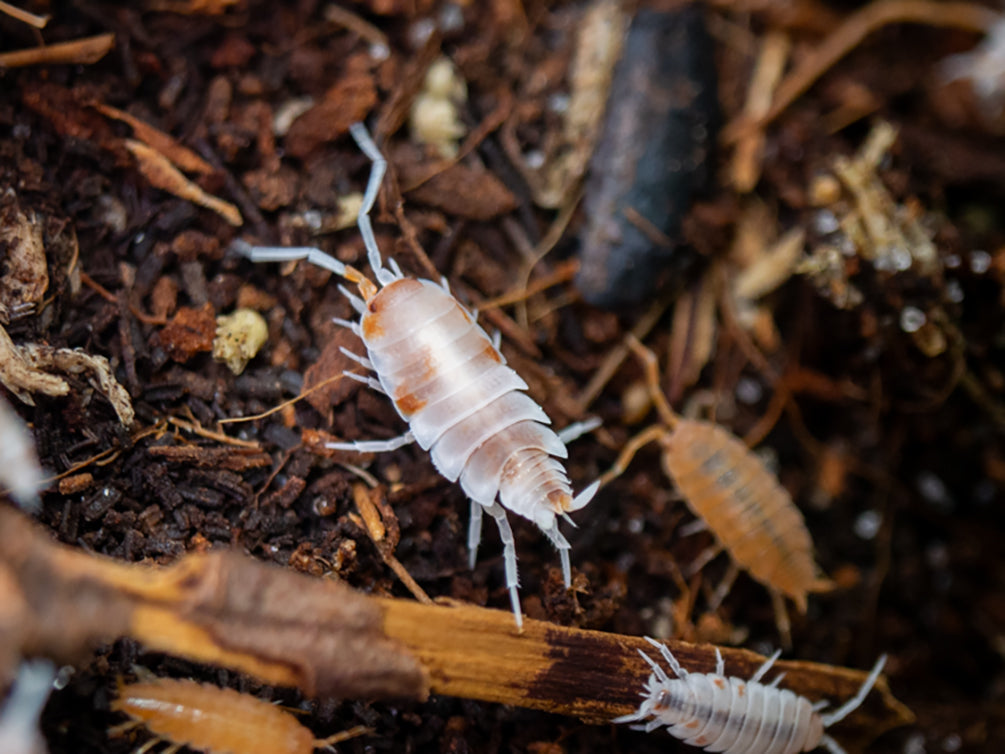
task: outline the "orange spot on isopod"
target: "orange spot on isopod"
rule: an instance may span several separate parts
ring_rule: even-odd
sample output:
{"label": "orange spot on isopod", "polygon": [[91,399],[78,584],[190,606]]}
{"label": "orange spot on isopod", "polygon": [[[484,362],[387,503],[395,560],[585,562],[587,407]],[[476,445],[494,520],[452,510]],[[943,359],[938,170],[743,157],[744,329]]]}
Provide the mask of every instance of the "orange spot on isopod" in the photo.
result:
{"label": "orange spot on isopod", "polygon": [[[363,316],[361,323],[361,330],[365,340],[374,340],[384,336],[384,330],[380,323],[380,317],[376,314],[368,314]],[[371,311],[373,311],[372,306],[373,302],[371,300]]]}
{"label": "orange spot on isopod", "polygon": [[487,344],[482,353],[481,354],[498,363],[501,363],[502,359],[501,355],[493,345],[491,343]]}
{"label": "orange spot on isopod", "polygon": [[408,392],[404,392],[400,396],[396,395],[395,400],[395,404],[401,413],[406,417],[410,416],[419,411],[427,405],[426,401],[418,397],[414,393]]}

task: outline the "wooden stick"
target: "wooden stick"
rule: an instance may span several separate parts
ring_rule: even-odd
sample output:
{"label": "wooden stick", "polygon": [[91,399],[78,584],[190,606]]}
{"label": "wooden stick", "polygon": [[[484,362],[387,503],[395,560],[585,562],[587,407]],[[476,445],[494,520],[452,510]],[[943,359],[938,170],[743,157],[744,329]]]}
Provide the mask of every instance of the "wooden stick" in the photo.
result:
{"label": "wooden stick", "polygon": [[0,68],[24,67],[33,65],[70,63],[75,64],[92,64],[101,59],[114,46],[115,36],[112,32],[91,37],[46,46],[8,52],[0,54]]}
{"label": "wooden stick", "polygon": [[721,132],[720,141],[729,145],[749,133],[753,129],[762,128],[774,120],[794,101],[807,90],[835,64],[873,32],[887,25],[898,23],[914,23],[961,29],[985,34],[1001,15],[990,8],[968,2],[937,2],[933,0],[877,0],[852,14],[837,28],[814,48],[813,52],[800,63],[779,86],[769,110],[755,117],[745,112],[726,125]]}
{"label": "wooden stick", "polygon": [[[522,633],[517,633],[510,612],[467,606],[429,606],[392,598],[376,598],[385,611],[384,630],[388,638],[396,640],[415,655],[428,672],[433,693],[530,708],[578,717],[586,722],[602,724],[638,708],[640,692],[651,671],[638,653],[639,649],[654,657],[654,649],[641,637],[570,628],[525,618]],[[855,694],[868,672],[802,661],[780,660],[774,667],[786,675],[782,686],[814,700],[825,699],[839,703]],[[866,742],[885,731],[914,721],[914,715],[891,694],[885,679],[881,676],[865,704],[837,729],[841,742]],[[670,640],[665,642],[686,670],[712,673],[716,662],[714,646]],[[748,679],[766,658],[748,650],[720,646],[727,674]]]}
{"label": "wooden stick", "polygon": [[[582,630],[529,619],[518,634],[510,612],[469,606],[424,605],[409,600],[371,597],[334,582],[310,578],[233,553],[189,554],[167,568],[152,568],[100,558],[54,542],[18,512],[0,506],[0,619],[0,683],[13,672],[21,655],[34,654],[79,661],[97,643],[128,635],[153,650],[242,670],[273,684],[298,686],[309,695],[371,698],[402,697],[423,698],[427,692],[518,706],[578,717],[587,722],[603,724],[638,707],[640,690],[651,672],[637,651],[654,652],[641,637]],[[807,662],[779,661],[775,668],[786,673],[784,687],[811,698],[842,702],[856,693],[865,672]],[[862,742],[914,719],[910,711],[892,696],[882,676],[864,705],[839,729],[842,742]],[[688,671],[709,672],[715,668],[715,646],[668,640],[669,647]],[[747,650],[722,647],[728,674],[748,679],[765,658]]]}

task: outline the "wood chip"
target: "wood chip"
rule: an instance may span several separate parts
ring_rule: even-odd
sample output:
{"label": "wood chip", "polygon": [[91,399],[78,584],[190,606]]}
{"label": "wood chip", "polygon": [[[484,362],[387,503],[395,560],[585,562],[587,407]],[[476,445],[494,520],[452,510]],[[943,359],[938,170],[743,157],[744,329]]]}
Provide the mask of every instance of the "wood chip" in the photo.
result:
{"label": "wood chip", "polygon": [[215,315],[211,304],[207,303],[201,308],[181,307],[167,325],[156,334],[157,341],[175,362],[184,363],[199,353],[212,351],[217,327]]}
{"label": "wood chip", "polygon": [[148,453],[171,462],[215,469],[226,469],[231,471],[240,472],[256,468],[265,468],[272,465],[272,459],[268,454],[254,449],[234,447],[210,447],[194,445],[185,445],[181,446],[153,446],[148,449]]}
{"label": "wood chip", "polygon": [[126,112],[101,103],[97,103],[93,106],[105,116],[128,124],[132,128],[136,138],[152,149],[160,153],[175,165],[186,172],[204,174],[213,174],[213,167],[194,152],[178,142],[171,136]]}
{"label": "wood chip", "polygon": [[242,226],[243,219],[237,207],[230,203],[206,193],[197,185],[189,180],[162,154],[139,141],[126,138],[125,145],[135,158],[139,168],[145,177],[154,187],[168,192],[211,210],[217,213],[233,226]]}
{"label": "wood chip", "polygon": [[27,344],[17,348],[26,362],[34,370],[51,369],[75,375],[87,374],[90,383],[109,400],[121,423],[126,426],[131,426],[135,415],[129,394],[115,378],[109,360],[103,356],[89,354],[80,349],[58,348],[35,344]]}
{"label": "wood chip", "polygon": [[0,322],[6,324],[16,317],[33,312],[41,300],[49,284],[48,268],[43,240],[42,223],[31,213],[26,213],[19,208],[16,199],[7,202],[6,197],[0,209],[0,249],[4,249],[4,274],[0,282]]}
{"label": "wood chip", "polygon": [[100,35],[42,47],[0,53],[0,68],[13,68],[47,64],[94,64],[106,55],[115,44],[115,36],[112,32]]}

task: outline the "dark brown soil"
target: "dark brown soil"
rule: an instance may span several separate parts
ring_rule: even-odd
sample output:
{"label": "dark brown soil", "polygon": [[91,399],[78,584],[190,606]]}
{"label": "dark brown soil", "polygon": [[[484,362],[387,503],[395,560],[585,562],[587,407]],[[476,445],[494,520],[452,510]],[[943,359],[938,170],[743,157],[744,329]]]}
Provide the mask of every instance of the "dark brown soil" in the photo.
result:
{"label": "dark brown soil", "polygon": [[[432,276],[418,246],[461,298],[475,306],[519,286],[519,241],[539,242],[555,215],[536,207],[491,122],[497,112],[511,118],[524,152],[542,148],[562,127],[548,100],[564,90],[579,6],[505,2],[441,5],[430,0],[373,0],[350,7],[388,37],[391,57],[378,63],[358,34],[324,20],[324,3],[238,3],[219,16],[163,12],[104,2],[52,4],[47,44],[113,31],[116,47],[96,64],[39,66],[4,72],[0,105],[0,185],[44,223],[51,280],[44,310],[7,326],[15,343],[41,342],[107,356],[137,409],[132,434],[83,378],[71,377],[71,395],[17,407],[32,424],[44,467],[76,479],[46,492],[39,519],[63,542],[123,560],[168,564],[186,551],[227,546],[312,575],[340,578],[364,592],[408,596],[359,524],[349,485],[359,477],[335,461],[357,463],[386,485],[401,533],[395,555],[429,595],[506,608],[501,549],[494,527],[487,525],[476,569],[466,566],[467,502],[415,446],[375,457],[323,454],[304,442],[304,429],[351,438],[395,437],[405,428],[383,396],[339,382],[328,395],[247,423],[218,426],[219,419],[259,414],[346,367],[333,344],[353,346],[330,319],[353,315],[330,275],[307,266],[254,265],[225,251],[235,237],[285,245],[316,245],[362,267],[363,247],[355,227],[315,237],[304,226],[304,212],[335,213],[337,197],[364,187],[369,164],[345,133],[349,122],[366,118],[392,162],[392,174],[374,216],[380,245],[409,275]],[[992,752],[1005,750],[1005,515],[1005,249],[1003,141],[965,93],[954,99],[932,81],[938,60],[976,44],[974,34],[918,26],[894,26],[871,36],[767,129],[769,157],[756,193],[786,228],[814,222],[805,187],[839,155],[853,155],[869,130],[864,118],[829,134],[822,119],[847,103],[852,84],[869,92],[872,112],[902,130],[880,174],[897,202],[915,201],[932,217],[941,264],[938,274],[881,274],[864,262],[853,274],[863,302],[840,310],[795,276],[765,300],[782,339],[765,368],[750,363],[741,342],[721,328],[713,358],[678,407],[699,388],[715,389],[722,422],[741,437],[769,410],[779,375],[801,369],[821,379],[794,389],[784,414],[762,444],[776,456],[779,476],[805,514],[820,565],[840,588],[810,597],[807,615],[793,613],[792,656],[864,669],[886,651],[891,689],[917,714],[918,725],[882,735],[869,752]],[[707,532],[682,537],[679,527],[692,521],[649,447],[576,518],[570,535],[578,591],[565,594],[553,550],[533,526],[515,521],[524,611],[533,618],[632,634],[674,633],[767,651],[780,643],[767,590],[742,574],[715,615],[704,615],[707,598],[729,567],[722,555],[690,582],[700,593],[683,622],[667,622],[681,594],[674,577],[712,542]],[[48,705],[42,726],[53,753],[128,752],[144,739],[106,737],[116,676],[138,663],[160,674],[213,681],[307,710],[301,719],[320,736],[364,723],[377,732],[338,747],[343,752],[676,752],[668,735],[582,725],[577,720],[449,698],[406,704],[303,700],[295,691],[262,687],[246,677],[151,654],[123,639],[78,670]],[[559,427],[581,418],[573,399],[650,303],[616,316],[570,300],[570,283],[533,296],[526,328],[512,306],[488,312],[487,327],[504,330],[503,352]],[[462,170],[437,176],[437,190],[405,191],[435,160],[410,141],[406,117],[424,69],[439,49],[455,60],[469,88],[463,119],[490,132],[461,166],[493,174],[474,181]],[[152,186],[125,145],[131,127],[99,113],[96,102],[126,111],[195,150],[213,169],[196,182],[240,209],[244,227]],[[741,108],[757,43],[775,19],[728,9],[709,11],[726,119]],[[572,444],[568,470],[577,490],[610,466],[623,442],[643,426],[623,426],[620,396],[641,372],[629,358],[589,410],[604,419],[605,431]],[[269,322],[269,341],[239,377],[209,355],[214,317],[242,304],[261,310]],[[721,178],[689,215],[684,230],[705,259],[725,256],[743,200],[726,185],[724,158]],[[950,345],[930,357],[900,326],[904,306],[943,312]],[[168,417],[259,444],[272,461],[237,465],[227,446],[169,423],[161,432],[134,437]],[[579,214],[534,278],[546,276],[574,252],[583,218]],[[278,138],[272,120],[295,98],[322,103]],[[28,27],[0,18],[4,51],[38,44]],[[670,314],[645,339],[666,365]],[[462,20],[421,43],[415,36],[446,13]],[[70,269],[74,233],[85,284],[74,291]],[[799,44],[820,38],[808,22],[790,31]],[[850,5],[814,9],[841,17]]]}

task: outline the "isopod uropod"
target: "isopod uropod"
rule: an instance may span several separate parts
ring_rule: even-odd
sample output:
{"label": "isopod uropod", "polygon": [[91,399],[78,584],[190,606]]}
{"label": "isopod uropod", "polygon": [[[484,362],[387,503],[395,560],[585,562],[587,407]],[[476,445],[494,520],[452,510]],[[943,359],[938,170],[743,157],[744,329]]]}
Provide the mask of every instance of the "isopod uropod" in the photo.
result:
{"label": "isopod uropod", "polygon": [[211,754],[310,754],[314,749],[343,741],[369,731],[364,727],[356,727],[319,740],[290,713],[264,700],[226,688],[222,688],[186,679],[156,678],[126,685],[119,681],[118,697],[110,705],[113,711],[124,713],[134,719],[111,730],[114,735],[142,724],[158,737],[138,748],[135,754],[142,754],[161,741],[172,741],[172,752],[184,745]]}
{"label": "isopod uropod", "polygon": [[329,448],[365,452],[390,451],[415,441],[430,453],[436,469],[450,481],[458,481],[472,502],[468,541],[473,565],[480,538],[483,508],[496,520],[504,546],[506,581],[518,627],[522,626],[514,540],[504,507],[534,522],[560,552],[565,585],[571,585],[570,545],[558,529],[557,518],[586,506],[598,488],[598,481],[574,497],[562,463],[555,459],[568,457],[563,437],[550,429],[547,414],[524,392],[528,385],[507,365],[498,347],[451,294],[445,282],[405,277],[392,258],[385,269],[368,216],[376,197],[387,164],[361,123],[349,129],[358,145],[374,163],[357,222],[379,287],[357,270],[314,248],[256,247],[237,240],[235,249],[255,262],[306,259],[356,284],[361,298],[339,286],[361,318],[359,322],[336,320],[361,337],[368,357],[343,351],[377,376],[346,374],[391,397],[398,414],[409,424],[409,430],[396,439],[328,444]]}
{"label": "isopod uropod", "polygon": [[677,678],[670,678],[660,665],[639,649],[641,655],[653,670],[642,694],[644,700],[637,712],[614,719],[616,723],[646,721],[641,727],[648,733],[666,724],[669,734],[690,745],[725,754],[794,754],[824,747],[833,754],[845,754],[844,749],[823,731],[843,719],[861,705],[877,680],[886,660],[886,655],[880,657],[854,697],[832,712],[820,714],[827,701],[814,703],[790,690],[777,688],[784,674],[780,674],[770,685],[760,682],[781,653],[776,651],[748,680],[724,676],[724,662],[717,648],[717,665],[714,673],[690,673],[682,668],[667,646],[647,637],[647,641],[658,649]]}

